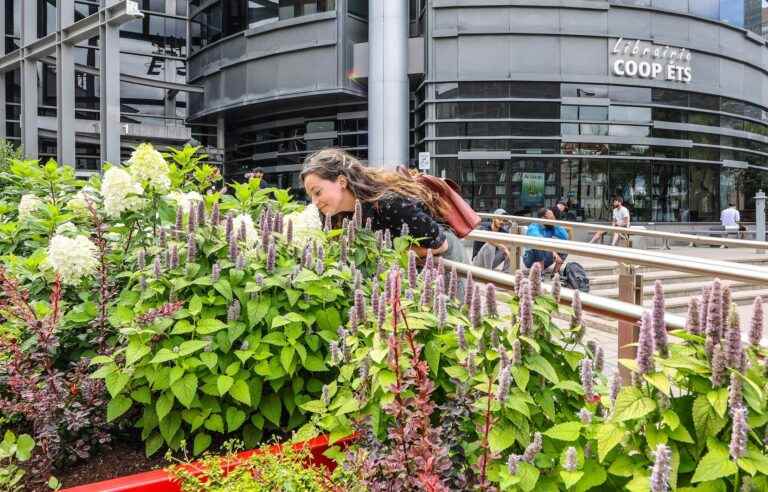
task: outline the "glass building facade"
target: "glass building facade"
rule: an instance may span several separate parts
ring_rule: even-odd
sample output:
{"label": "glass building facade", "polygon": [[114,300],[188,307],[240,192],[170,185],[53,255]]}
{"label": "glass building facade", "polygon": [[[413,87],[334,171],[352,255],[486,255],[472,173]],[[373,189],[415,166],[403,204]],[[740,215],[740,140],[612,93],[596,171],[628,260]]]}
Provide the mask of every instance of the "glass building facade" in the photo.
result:
{"label": "glass building facade", "polygon": [[[142,84],[121,81],[121,122],[126,132],[122,139],[122,158],[127,158],[133,145],[153,135],[159,136],[157,143],[179,145],[191,138],[190,130],[186,126],[188,93],[162,87],[165,82],[182,84],[186,83],[188,0],[137,0],[144,17],[121,26],[120,67],[121,74],[140,77]],[[99,82],[96,70],[99,65],[98,36],[77,44],[75,51],[76,74],[74,90],[77,122],[99,121]],[[21,1],[37,1],[37,36],[42,37],[57,30],[57,0],[5,0],[6,18],[6,53],[19,48],[21,34]],[[38,63],[39,106],[38,115],[43,118],[56,118],[56,63]],[[20,84],[18,70],[6,75],[7,138],[12,142],[20,142]],[[100,167],[100,147],[98,135],[79,132],[76,144],[76,169],[83,171],[97,171]],[[39,157],[44,160],[56,157],[56,133],[51,131],[41,131],[39,141]],[[102,5],[101,1],[74,0],[75,22],[95,13]]]}

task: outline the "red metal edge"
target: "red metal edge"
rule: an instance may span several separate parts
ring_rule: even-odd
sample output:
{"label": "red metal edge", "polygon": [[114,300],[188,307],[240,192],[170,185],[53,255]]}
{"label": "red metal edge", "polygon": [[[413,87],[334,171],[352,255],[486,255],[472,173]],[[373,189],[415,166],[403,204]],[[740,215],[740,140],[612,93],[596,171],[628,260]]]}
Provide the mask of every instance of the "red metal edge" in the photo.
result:
{"label": "red metal edge", "polygon": [[[166,470],[155,470],[104,481],[64,489],[60,492],[180,492],[180,485],[173,481],[172,476]],[[308,441],[297,443],[293,445],[294,450],[308,447],[312,456],[312,462],[316,465],[322,465],[333,471],[336,463],[322,453],[330,448],[328,435],[322,435]],[[230,467],[234,467],[251,456],[260,452],[260,448],[239,453],[236,459],[232,461]],[[356,438],[353,434],[334,443],[342,448],[346,447]],[[275,453],[280,451],[282,444],[276,444],[269,447],[269,453]],[[193,463],[188,466],[193,469],[200,465]]]}

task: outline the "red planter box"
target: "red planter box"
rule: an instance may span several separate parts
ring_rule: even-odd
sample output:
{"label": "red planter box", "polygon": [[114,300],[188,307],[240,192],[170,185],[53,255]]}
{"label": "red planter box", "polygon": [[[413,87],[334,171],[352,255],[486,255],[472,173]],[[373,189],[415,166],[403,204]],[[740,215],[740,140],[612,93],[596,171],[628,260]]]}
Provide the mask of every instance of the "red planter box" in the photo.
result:
{"label": "red planter box", "polygon": [[[180,492],[180,484],[172,482],[172,476],[164,470],[157,470],[95,483],[64,489],[60,492]],[[336,463],[322,454],[329,448],[328,435],[323,435],[309,441],[295,444],[293,448],[298,449],[308,447],[312,455],[312,463],[325,466],[333,471]],[[251,450],[239,454],[237,459],[245,460],[259,451]],[[350,437],[341,440],[334,444],[345,447],[354,439]],[[276,445],[270,448],[270,452],[277,452],[281,445]],[[232,462],[232,467],[237,466],[238,460]],[[195,464],[189,465],[194,468]]]}

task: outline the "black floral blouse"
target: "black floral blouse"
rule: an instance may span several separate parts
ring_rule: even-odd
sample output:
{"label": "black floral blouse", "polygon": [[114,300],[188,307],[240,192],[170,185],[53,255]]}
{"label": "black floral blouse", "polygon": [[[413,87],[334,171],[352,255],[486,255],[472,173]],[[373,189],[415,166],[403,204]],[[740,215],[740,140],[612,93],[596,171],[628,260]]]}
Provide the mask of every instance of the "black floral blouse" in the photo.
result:
{"label": "black floral blouse", "polygon": [[420,201],[394,193],[386,195],[376,202],[362,204],[364,220],[370,217],[372,222],[373,231],[389,229],[392,237],[399,237],[403,223],[408,225],[410,235],[417,239],[421,239],[420,246],[435,249],[442,245],[446,239],[443,225],[434,218]]}

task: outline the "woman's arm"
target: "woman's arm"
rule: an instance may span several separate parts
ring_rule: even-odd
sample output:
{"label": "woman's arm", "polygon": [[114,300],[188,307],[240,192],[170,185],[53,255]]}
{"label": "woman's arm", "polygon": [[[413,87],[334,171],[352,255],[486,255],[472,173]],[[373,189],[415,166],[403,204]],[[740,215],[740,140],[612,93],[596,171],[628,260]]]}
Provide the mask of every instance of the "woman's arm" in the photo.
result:
{"label": "woman's arm", "polygon": [[[432,248],[432,254],[438,256],[444,253],[448,250],[448,241],[446,240],[437,248]],[[414,245],[410,248],[416,253],[417,256],[422,257],[426,257],[428,252],[429,248]]]}

